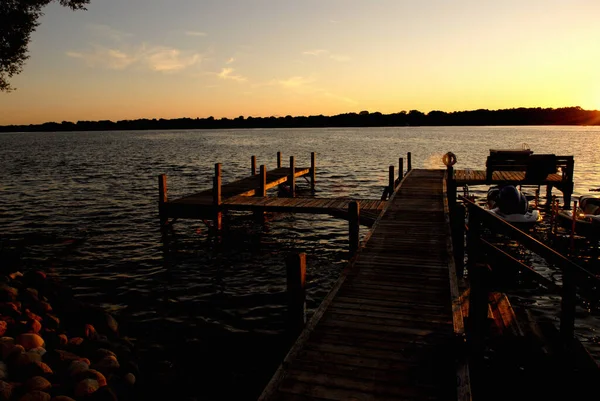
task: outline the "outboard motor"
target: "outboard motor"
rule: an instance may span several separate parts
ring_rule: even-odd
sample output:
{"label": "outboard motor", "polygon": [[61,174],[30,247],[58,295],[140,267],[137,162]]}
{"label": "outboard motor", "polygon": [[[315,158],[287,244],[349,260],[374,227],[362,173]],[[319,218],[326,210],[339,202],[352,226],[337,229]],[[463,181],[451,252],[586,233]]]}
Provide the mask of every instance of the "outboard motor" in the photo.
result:
{"label": "outboard motor", "polygon": [[487,194],[487,200],[488,208],[491,209],[497,207],[498,198],[500,191],[500,189],[496,186],[489,188]]}
{"label": "outboard motor", "polygon": [[509,185],[501,188],[498,195],[497,204],[501,212],[505,214],[523,214],[527,213],[528,209],[528,203],[527,199],[515,186]]}

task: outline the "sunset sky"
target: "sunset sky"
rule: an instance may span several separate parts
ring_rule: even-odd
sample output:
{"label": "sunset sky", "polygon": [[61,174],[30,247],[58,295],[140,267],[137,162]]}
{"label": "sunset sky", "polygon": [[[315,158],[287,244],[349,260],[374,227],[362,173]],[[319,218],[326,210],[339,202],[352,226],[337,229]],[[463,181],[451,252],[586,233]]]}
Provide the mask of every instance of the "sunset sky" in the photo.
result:
{"label": "sunset sky", "polygon": [[0,125],[83,120],[153,118],[262,116],[332,114],[365,110],[389,113],[410,109],[454,111],[488,108],[581,106],[585,109],[600,109],[600,0],[511,0],[493,1],[471,0],[371,0],[92,0],[87,11],[73,12],[54,3],[47,8],[30,46],[30,57],[22,74],[10,81],[18,89],[12,93],[0,93]]}

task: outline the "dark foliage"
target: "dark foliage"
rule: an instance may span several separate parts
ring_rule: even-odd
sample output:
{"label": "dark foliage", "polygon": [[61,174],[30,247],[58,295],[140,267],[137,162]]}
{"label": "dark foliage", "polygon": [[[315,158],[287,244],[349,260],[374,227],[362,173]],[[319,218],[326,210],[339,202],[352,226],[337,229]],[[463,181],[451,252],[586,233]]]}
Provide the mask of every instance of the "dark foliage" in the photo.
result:
{"label": "dark foliage", "polygon": [[[8,82],[10,78],[21,72],[25,62],[28,57],[27,52],[32,33],[39,24],[38,19],[43,15],[42,11],[43,7],[56,0],[0,0],[0,91],[10,91],[13,89]],[[60,4],[73,10],[84,9],[90,0],[58,0]]]}
{"label": "dark foliage", "polygon": [[370,113],[364,111],[359,113],[349,113],[332,116],[322,116],[248,117],[241,116],[234,119],[210,117],[206,118],[152,119],[123,120],[115,122],[107,120],[102,121],[52,122],[36,125],[22,125],[0,126],[0,132],[67,131],[149,130],[188,129],[276,128],[342,127],[426,126],[470,126],[493,125],[600,125],[600,111],[590,111],[577,107],[554,108],[519,108],[495,110],[481,110],[449,112],[433,111],[426,114],[416,110],[404,111],[386,115],[378,112]]}

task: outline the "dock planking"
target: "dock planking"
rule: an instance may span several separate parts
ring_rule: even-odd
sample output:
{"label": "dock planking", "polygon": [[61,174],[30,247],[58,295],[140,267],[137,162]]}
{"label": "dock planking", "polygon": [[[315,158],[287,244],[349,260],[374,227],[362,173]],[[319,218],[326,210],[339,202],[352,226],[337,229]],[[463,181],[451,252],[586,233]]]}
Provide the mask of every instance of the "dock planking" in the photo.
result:
{"label": "dock planking", "polygon": [[[280,167],[265,172],[263,193],[263,178],[260,173],[245,178],[173,200],[168,200],[166,193],[166,178],[163,174],[159,179],[159,211],[165,220],[169,218],[193,218],[202,219],[213,218],[215,214],[224,211],[283,212],[319,214],[326,214],[345,219],[349,219],[348,207],[350,202],[355,201],[361,205],[360,224],[371,226],[385,206],[386,201],[371,199],[351,199],[343,198],[339,199],[308,197],[304,198],[296,197],[277,197],[263,196],[267,190],[289,182],[290,176],[290,167]],[[294,168],[295,178],[305,177],[311,179],[311,185],[314,185],[314,154],[311,168]],[[256,171],[253,158],[252,172]],[[219,203],[215,203],[215,198],[221,199]],[[219,196],[215,197],[216,188]],[[220,166],[216,170],[220,172]]]}
{"label": "dock planking", "polygon": [[[455,180],[458,185],[483,185],[490,184],[521,183],[525,184],[530,182],[532,180],[526,180],[524,171],[494,171],[492,174],[492,182],[489,182],[486,177],[486,170],[455,170],[454,173]],[[554,184],[563,182],[563,178],[561,174],[552,173],[554,174],[548,174],[545,179],[537,180],[534,182],[541,185]]]}
{"label": "dock planking", "polygon": [[365,243],[316,312],[261,395],[260,400],[314,399],[337,400],[355,399],[374,400],[404,400],[469,399],[464,392],[465,382],[457,388],[457,376],[465,370],[457,365],[454,345],[462,327],[462,316],[453,309],[453,300],[458,292],[453,286],[454,265],[448,242],[447,202],[444,195],[444,171],[428,170],[412,170],[402,181],[398,189],[388,202]]}

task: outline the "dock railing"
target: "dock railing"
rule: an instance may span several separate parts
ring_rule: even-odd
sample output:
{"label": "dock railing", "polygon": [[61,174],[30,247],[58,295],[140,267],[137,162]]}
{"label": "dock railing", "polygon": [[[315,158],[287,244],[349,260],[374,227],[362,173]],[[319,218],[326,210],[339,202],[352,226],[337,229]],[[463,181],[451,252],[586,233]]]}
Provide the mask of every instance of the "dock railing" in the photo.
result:
{"label": "dock railing", "polygon": [[[468,215],[467,247],[468,261],[467,266],[471,290],[471,298],[469,314],[471,334],[466,336],[476,342],[480,341],[481,330],[487,318],[487,303],[490,280],[488,262],[491,258],[502,259],[511,263],[525,273],[531,276],[551,291],[560,293],[561,297],[560,324],[560,336],[564,346],[570,345],[574,339],[574,327],[575,311],[578,293],[584,297],[590,297],[600,286],[600,279],[595,275],[531,236],[497,216],[491,213],[467,198],[458,196],[466,204]],[[562,287],[556,284],[540,275],[530,268],[493,245],[481,238],[482,229],[487,228],[493,232],[503,234],[544,259],[550,264],[558,267],[562,273]],[[454,213],[464,216],[464,212],[460,213],[460,205],[456,205]],[[460,230],[460,224],[454,224],[454,228]],[[482,301],[486,306],[481,305]]]}

